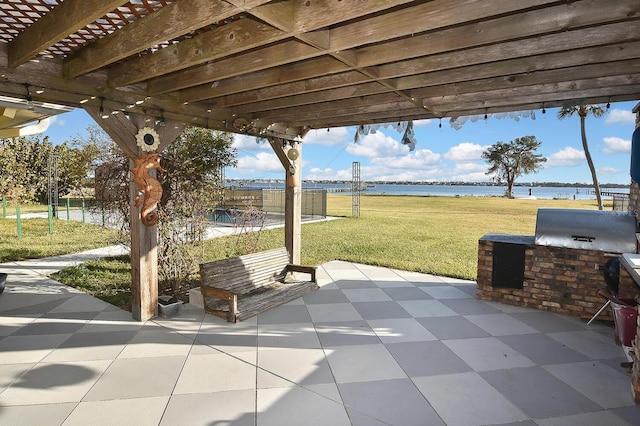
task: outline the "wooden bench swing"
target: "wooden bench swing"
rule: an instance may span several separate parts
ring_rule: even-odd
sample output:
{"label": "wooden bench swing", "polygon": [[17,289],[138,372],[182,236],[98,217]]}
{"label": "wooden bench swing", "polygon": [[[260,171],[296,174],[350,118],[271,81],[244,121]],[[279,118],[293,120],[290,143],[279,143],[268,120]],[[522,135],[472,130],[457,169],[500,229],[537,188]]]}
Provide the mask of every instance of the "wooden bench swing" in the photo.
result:
{"label": "wooden bench swing", "polygon": [[[200,264],[201,288],[205,311],[210,314],[216,315],[227,319],[230,323],[244,320],[272,308],[291,301],[319,288],[316,279],[316,267],[289,264],[289,256],[285,247],[257,253]],[[302,273],[310,275],[310,279],[306,282],[291,273]]]}

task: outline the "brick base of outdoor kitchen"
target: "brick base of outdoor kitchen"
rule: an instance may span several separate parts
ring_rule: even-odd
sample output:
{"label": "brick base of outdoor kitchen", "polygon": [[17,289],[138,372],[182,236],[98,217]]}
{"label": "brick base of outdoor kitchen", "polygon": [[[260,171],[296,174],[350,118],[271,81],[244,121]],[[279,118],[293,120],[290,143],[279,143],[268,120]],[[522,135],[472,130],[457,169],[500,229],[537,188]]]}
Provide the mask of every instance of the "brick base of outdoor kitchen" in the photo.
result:
{"label": "brick base of outdoor kitchen", "polygon": [[[602,270],[596,269],[596,265],[601,266],[609,259],[603,251],[538,245],[534,244],[534,236],[488,234],[479,239],[477,281],[477,298],[575,316],[589,320],[607,301],[597,292],[606,287]],[[623,268],[620,275],[620,298],[633,298],[638,292],[635,288],[630,277]],[[521,279],[513,278],[513,274],[506,277],[506,284],[494,267],[504,265],[511,270],[520,259],[521,263]],[[494,248],[504,253],[508,257],[515,253],[521,253],[519,260],[510,258],[504,260],[494,257]],[[614,321],[608,308],[597,319]],[[502,264],[494,265],[494,260]]]}

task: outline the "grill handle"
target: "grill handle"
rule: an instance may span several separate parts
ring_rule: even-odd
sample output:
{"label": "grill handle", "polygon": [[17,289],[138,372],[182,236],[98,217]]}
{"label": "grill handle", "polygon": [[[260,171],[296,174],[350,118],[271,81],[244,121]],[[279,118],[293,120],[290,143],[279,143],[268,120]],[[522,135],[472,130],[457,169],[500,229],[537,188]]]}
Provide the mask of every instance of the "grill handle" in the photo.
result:
{"label": "grill handle", "polygon": [[592,242],[597,238],[593,236],[576,235],[572,235],[571,237],[574,241],[587,242]]}

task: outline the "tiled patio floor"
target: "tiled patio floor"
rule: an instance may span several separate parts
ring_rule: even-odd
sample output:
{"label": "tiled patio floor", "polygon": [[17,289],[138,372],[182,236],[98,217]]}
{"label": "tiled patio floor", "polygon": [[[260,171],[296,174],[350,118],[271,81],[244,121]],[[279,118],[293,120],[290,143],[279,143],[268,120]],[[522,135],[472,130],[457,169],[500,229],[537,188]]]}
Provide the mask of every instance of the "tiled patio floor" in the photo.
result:
{"label": "tiled patio floor", "polygon": [[337,261],[322,265],[319,271],[321,290],[239,324],[230,324],[186,304],[178,318],[136,322],[125,312],[38,274],[55,269],[65,261],[50,264],[32,262],[0,265],[0,271],[10,273],[6,291],[0,297],[0,424],[7,425],[333,425],[473,425],[496,424],[539,425],[617,425],[640,424],[640,410],[630,395],[630,373],[619,365],[625,360],[621,348],[614,344],[613,329],[597,322],[589,326],[575,318],[476,300],[475,283]]}

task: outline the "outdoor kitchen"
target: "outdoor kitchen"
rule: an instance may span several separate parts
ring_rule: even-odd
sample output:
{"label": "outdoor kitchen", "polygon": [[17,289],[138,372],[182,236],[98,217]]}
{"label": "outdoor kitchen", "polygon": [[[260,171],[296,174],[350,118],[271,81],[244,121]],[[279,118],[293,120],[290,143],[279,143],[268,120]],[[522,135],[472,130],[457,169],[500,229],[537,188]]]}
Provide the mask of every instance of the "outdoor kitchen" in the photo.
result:
{"label": "outdoor kitchen", "polygon": [[[537,216],[535,236],[504,234],[487,234],[480,238],[478,251],[477,298],[565,314],[589,320],[596,314],[607,300],[598,292],[606,287],[602,269],[609,260],[625,253],[636,253],[636,219],[634,214],[627,212],[567,209],[539,208]],[[623,299],[632,299],[640,292],[627,273],[620,273],[617,297]],[[606,309],[599,314],[598,319],[613,320],[610,309]]]}

